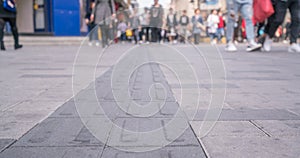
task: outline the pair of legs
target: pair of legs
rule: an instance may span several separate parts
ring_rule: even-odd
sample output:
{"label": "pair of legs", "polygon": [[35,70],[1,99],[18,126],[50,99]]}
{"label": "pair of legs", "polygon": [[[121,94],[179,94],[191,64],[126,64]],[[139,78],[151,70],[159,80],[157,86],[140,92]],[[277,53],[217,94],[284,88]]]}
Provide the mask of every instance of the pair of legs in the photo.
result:
{"label": "pair of legs", "polygon": [[245,21],[246,25],[247,39],[249,43],[249,45],[246,50],[249,52],[258,50],[261,48],[261,44],[257,44],[254,39],[254,26],[252,21],[253,13],[253,0],[227,0],[228,17],[227,32],[226,36],[228,45],[227,44],[226,50],[229,51],[236,51],[237,49],[233,43],[233,39],[234,31],[235,24],[238,19],[238,12],[240,12]]}
{"label": "pair of legs", "polygon": [[218,42],[221,42],[221,40],[225,33],[224,28],[218,28],[217,33]]}
{"label": "pair of legs", "polygon": [[152,27],[151,30],[151,41],[154,42],[159,42],[161,37],[160,38],[161,30],[161,29],[157,27]]}
{"label": "pair of legs", "polygon": [[4,37],[4,27],[6,22],[8,22],[11,27],[11,29],[14,39],[15,45],[15,49],[21,48],[23,46],[19,45],[19,36],[16,23],[16,18],[0,18],[0,40],[1,50],[5,50],[3,39]]}
{"label": "pair of legs", "polygon": [[283,22],[286,14],[286,11],[288,8],[291,14],[291,19],[292,23],[291,24],[290,41],[291,45],[293,43],[297,43],[297,39],[299,34],[300,26],[300,9],[299,11],[300,5],[300,1],[298,0],[289,0],[285,1],[279,0],[272,0],[273,5],[275,12],[273,15],[268,18],[268,22],[265,28],[265,32],[267,36],[268,35],[269,38],[273,38],[275,34],[277,29]]}
{"label": "pair of legs", "polygon": [[103,48],[109,45],[110,32],[109,25],[100,25],[101,32],[102,42],[102,46]]}
{"label": "pair of legs", "polygon": [[227,32],[226,37],[228,42],[232,42],[233,39],[234,27],[238,13],[239,12],[241,12],[242,17],[245,19],[246,25],[247,39],[250,41],[254,41],[254,27],[252,21],[253,13],[252,4],[253,6],[253,1],[251,0],[240,2],[237,0],[233,0],[233,4],[229,4],[228,2],[230,1],[227,1],[228,4],[227,5],[229,11],[227,28]]}
{"label": "pair of legs", "polygon": [[216,33],[209,33],[210,41],[213,42],[215,38],[218,38],[218,34]]}
{"label": "pair of legs", "polygon": [[98,34],[98,28],[100,28],[96,25],[89,25],[89,31],[90,29],[89,36],[89,42],[97,41],[98,42],[99,41]]}
{"label": "pair of legs", "polygon": [[140,41],[141,40],[143,40],[143,35],[145,35],[145,38],[146,42],[149,42],[149,32],[150,28],[148,26],[144,26],[143,25],[142,30],[139,34]]}
{"label": "pair of legs", "polygon": [[199,44],[200,42],[200,33],[194,33],[194,44]]}

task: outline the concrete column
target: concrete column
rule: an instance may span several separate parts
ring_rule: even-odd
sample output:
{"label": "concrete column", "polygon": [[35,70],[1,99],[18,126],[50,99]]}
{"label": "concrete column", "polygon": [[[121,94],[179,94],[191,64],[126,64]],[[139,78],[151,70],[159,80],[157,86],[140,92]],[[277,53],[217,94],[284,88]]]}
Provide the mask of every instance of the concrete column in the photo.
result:
{"label": "concrete column", "polygon": [[20,33],[33,33],[34,31],[33,13],[33,0],[17,0],[17,22],[18,28]]}

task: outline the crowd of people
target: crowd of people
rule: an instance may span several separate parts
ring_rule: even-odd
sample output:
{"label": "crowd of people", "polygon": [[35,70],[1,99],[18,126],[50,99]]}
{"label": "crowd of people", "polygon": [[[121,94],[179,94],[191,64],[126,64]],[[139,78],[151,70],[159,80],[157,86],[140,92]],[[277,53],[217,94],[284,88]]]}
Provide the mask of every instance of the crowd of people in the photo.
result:
{"label": "crowd of people", "polygon": [[[153,6],[143,8],[142,14],[137,5],[132,5],[129,9],[122,11],[117,10],[119,7],[115,0],[91,0],[90,8],[87,12],[85,19],[90,31],[89,36],[90,45],[100,46],[100,40],[103,48],[111,44],[119,42],[124,43],[128,41],[136,44],[140,43],[163,42],[168,42],[174,44],[178,42],[184,43],[191,42],[199,44],[202,36],[209,37],[211,44],[221,43],[221,41],[226,41],[227,44],[225,50],[229,52],[237,51],[236,41],[245,41],[249,44],[246,50],[250,52],[259,50],[270,51],[271,47],[273,41],[278,41],[283,38],[285,43],[290,43],[288,50],[290,52],[300,52],[300,48],[297,40],[299,36],[300,26],[300,0],[270,0],[271,4],[274,9],[274,13],[263,22],[257,23],[253,23],[253,0],[227,0],[227,9],[225,17],[222,11],[214,9],[207,16],[198,8],[194,10],[194,15],[190,17],[187,14],[187,10],[177,11],[170,7],[166,12],[158,0],[154,0]],[[0,5],[0,45],[1,50],[5,50],[5,46],[3,40],[3,29],[6,22],[10,23],[15,43],[15,49],[23,48],[20,44],[16,24],[16,11],[10,11],[2,5]],[[282,26],[288,9],[292,18],[286,20],[285,26]],[[4,0],[10,4],[14,4],[15,0]]]}
{"label": "crowd of people", "polygon": [[[225,18],[220,10],[213,10],[206,20],[202,17],[200,9],[195,9],[193,17],[189,17],[187,14],[187,10],[183,10],[180,17],[176,11],[170,7],[165,16],[165,11],[162,5],[158,3],[158,0],[154,0],[154,4],[150,7],[143,8],[143,12],[139,14],[139,8],[132,5],[132,9],[125,12],[120,12],[116,14],[113,10],[114,6],[109,0],[105,2],[107,7],[111,9],[105,13],[109,13],[110,16],[105,16],[112,22],[106,26],[111,29],[105,30],[101,29],[101,35],[97,34],[99,33],[98,28],[103,28],[105,24],[99,23],[96,25],[97,22],[92,19],[98,15],[94,8],[102,4],[106,0],[96,0],[94,4],[92,2],[90,11],[86,14],[86,23],[91,31],[89,35],[90,42],[89,45],[95,45],[99,46],[99,36],[102,41],[106,41],[108,39],[112,42],[118,42],[125,43],[126,41],[130,41],[136,44],[140,43],[161,42],[167,42],[176,44],[178,42],[185,43],[191,40],[196,44],[200,43],[201,34],[204,34],[210,37],[212,45],[220,42],[225,35]],[[106,47],[111,42],[104,42],[101,46]],[[104,31],[111,35],[106,35],[102,33]],[[124,16],[118,16],[122,14]]]}

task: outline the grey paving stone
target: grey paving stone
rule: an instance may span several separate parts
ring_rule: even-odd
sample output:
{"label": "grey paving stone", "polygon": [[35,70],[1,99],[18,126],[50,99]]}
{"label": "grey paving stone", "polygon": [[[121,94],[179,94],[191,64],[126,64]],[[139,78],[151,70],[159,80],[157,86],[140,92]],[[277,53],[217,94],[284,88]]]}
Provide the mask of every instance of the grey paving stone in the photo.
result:
{"label": "grey paving stone", "polygon": [[[299,120],[300,118],[299,116],[286,110],[282,109],[245,109],[237,110],[227,109],[223,109],[219,118],[220,121],[230,121],[237,120],[235,121],[252,120]],[[199,110],[196,115],[194,119],[195,120],[204,120],[204,117],[207,111],[208,110]]]}
{"label": "grey paving stone", "polygon": [[98,158],[101,153],[103,149],[102,147],[52,147],[14,147],[4,151],[3,153],[0,153],[0,157],[3,158]]}
{"label": "grey paving stone", "polygon": [[51,75],[47,74],[38,74],[40,75],[32,74],[24,74],[26,75],[22,75],[21,78],[70,78],[73,76],[71,75],[63,75],[55,74]]}
{"label": "grey paving stone", "polygon": [[16,141],[13,139],[0,139],[0,153],[7,147],[13,143],[14,142]]}
{"label": "grey paving stone", "polygon": [[17,147],[24,147],[28,146],[37,147],[59,147],[82,146],[102,146],[103,144],[96,139],[91,133],[87,132],[84,128],[85,128],[83,124],[79,118],[48,118],[25,135],[12,146]]}
{"label": "grey paving stone", "polygon": [[[164,142],[168,142],[168,146],[199,146],[197,139],[189,125],[184,118],[179,118],[172,123],[176,123],[175,127],[177,131],[169,130],[173,128],[169,127],[167,128],[168,124],[175,118],[168,118],[170,119],[164,118],[118,118],[114,123],[116,127],[112,129],[108,145],[109,144],[118,147],[159,147]],[[143,137],[143,134],[157,131],[161,129],[160,135],[152,135],[152,139],[146,140],[147,138]],[[139,132],[137,133],[130,133],[127,131],[134,132]],[[121,132],[118,128],[122,128]]]}
{"label": "grey paving stone", "polygon": [[[101,157],[102,158],[154,158],[152,157],[159,158],[181,158],[185,157],[192,158],[204,158],[206,157],[201,148],[202,147],[168,147],[160,148],[156,150],[152,151],[139,153],[133,152],[127,152],[108,147],[109,148],[105,148]],[[144,149],[147,150],[147,149],[148,148]]]}

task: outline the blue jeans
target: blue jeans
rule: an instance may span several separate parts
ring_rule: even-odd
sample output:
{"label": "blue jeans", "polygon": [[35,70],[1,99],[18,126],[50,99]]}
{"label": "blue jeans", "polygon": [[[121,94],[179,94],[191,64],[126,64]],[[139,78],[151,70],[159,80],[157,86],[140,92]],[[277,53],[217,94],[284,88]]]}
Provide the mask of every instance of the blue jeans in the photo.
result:
{"label": "blue jeans", "polygon": [[225,32],[224,29],[225,28],[218,28],[217,33],[218,42],[219,41],[221,41],[222,37],[223,37]]}
{"label": "blue jeans", "polygon": [[[234,25],[237,19],[238,12],[241,12],[242,17],[244,18],[246,23],[246,27],[247,37],[248,41],[254,40],[254,28],[252,20],[253,14],[253,0],[227,0],[228,18],[226,38],[227,38],[227,42],[228,42],[232,41],[234,32]],[[235,17],[230,16],[232,12]]]}
{"label": "blue jeans", "polygon": [[99,29],[98,25],[89,25],[89,29],[90,31],[88,35],[89,36],[89,40],[90,42],[93,41],[99,41],[98,34],[98,27]]}

